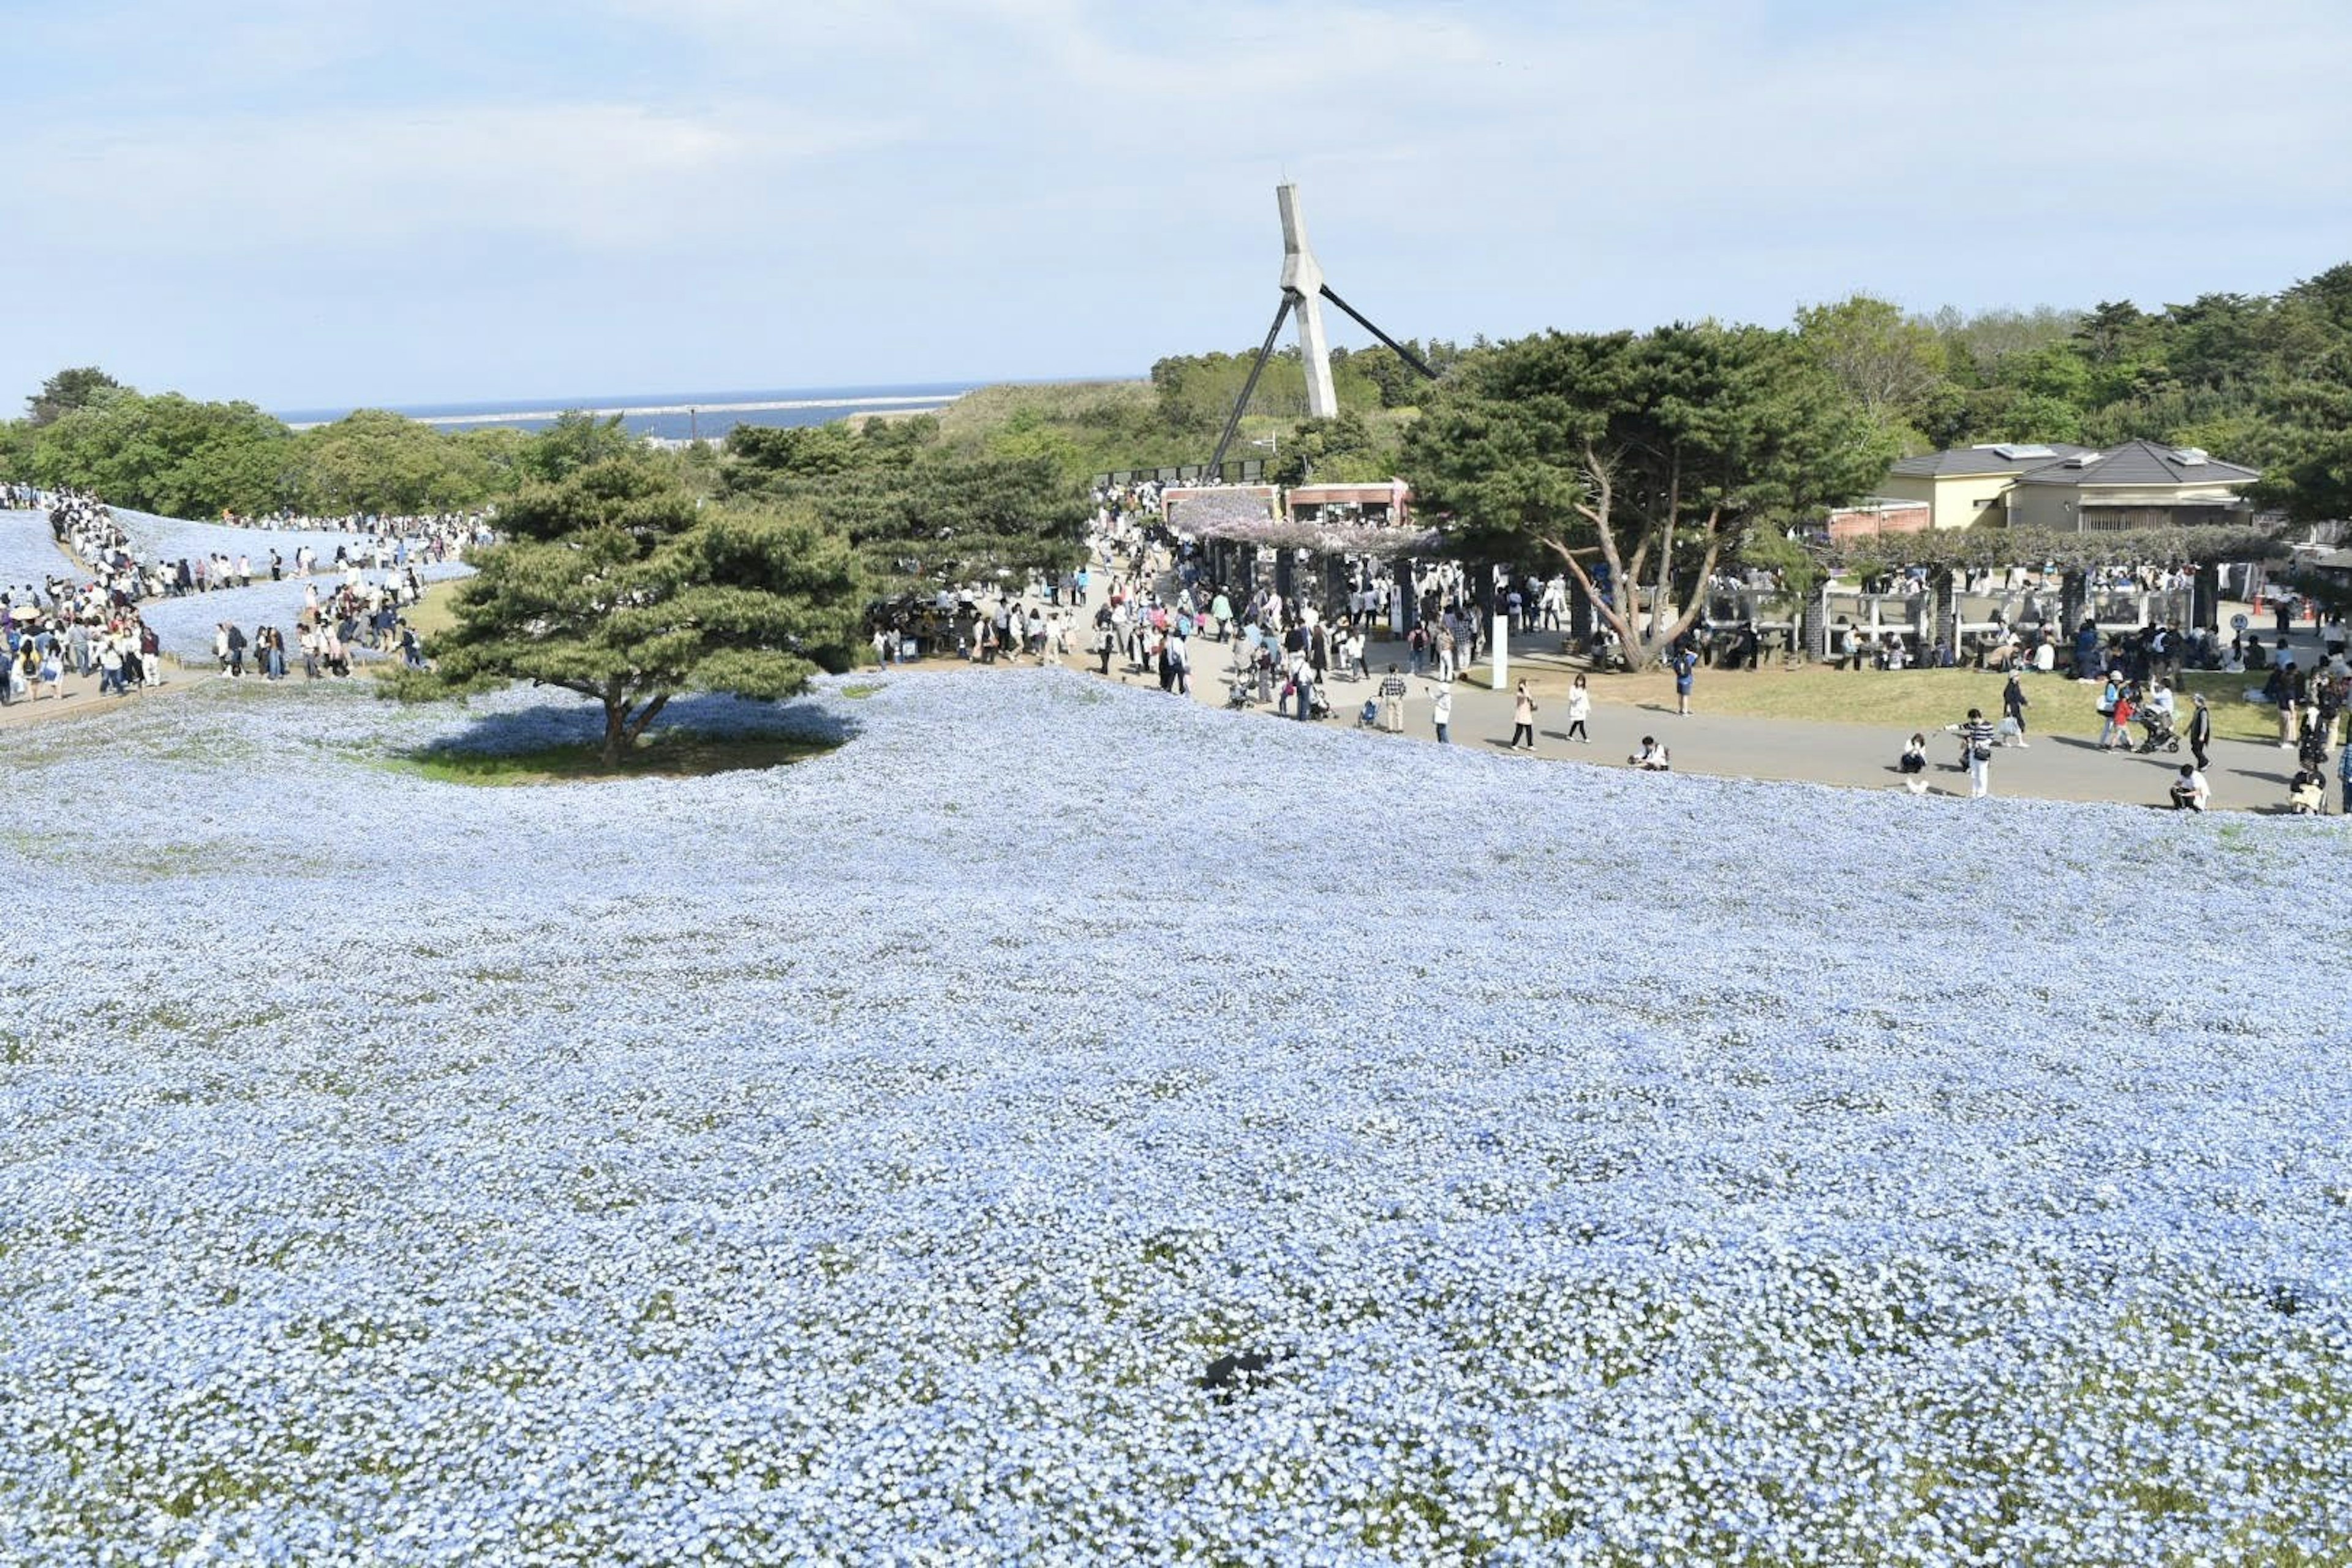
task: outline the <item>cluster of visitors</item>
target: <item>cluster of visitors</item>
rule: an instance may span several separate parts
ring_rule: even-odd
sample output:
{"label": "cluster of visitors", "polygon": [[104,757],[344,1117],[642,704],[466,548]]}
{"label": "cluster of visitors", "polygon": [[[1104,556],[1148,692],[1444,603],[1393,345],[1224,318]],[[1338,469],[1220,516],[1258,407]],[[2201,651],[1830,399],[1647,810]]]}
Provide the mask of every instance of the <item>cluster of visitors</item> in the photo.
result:
{"label": "cluster of visitors", "polygon": [[[131,540],[106,504],[86,492],[65,490],[44,495],[16,486],[16,495],[47,505],[51,529],[59,544],[89,567],[98,584],[122,602],[136,602],[249,585],[257,579],[257,564],[251,553],[217,552],[180,557],[175,561],[135,556]],[[331,562],[322,563],[316,549],[306,542],[288,555],[273,547],[258,566],[269,582],[331,572],[355,581],[361,569],[413,573],[417,564],[459,558],[467,548],[488,541],[487,516],[469,513],[383,520],[399,526],[335,548]]]}
{"label": "cluster of visitors", "polygon": [[134,609],[117,606],[99,596],[81,593],[44,602],[12,593],[0,595],[0,616],[5,616],[6,666],[0,686],[0,701],[64,700],[67,676],[100,677],[100,695],[124,695],[163,683],[163,670],[155,633],[144,625]]}
{"label": "cluster of visitors", "polygon": [[350,533],[393,543],[406,542],[417,550],[440,548],[449,555],[432,555],[428,559],[452,558],[469,544],[488,542],[495,529],[494,510],[456,510],[413,514],[352,513],[320,516],[296,514],[289,510],[256,517],[224,510],[220,521],[226,526],[277,531]]}
{"label": "cluster of visitors", "polygon": [[[417,632],[397,614],[402,604],[414,602],[415,586],[413,574],[405,580],[339,586],[323,599],[313,589],[297,619],[295,646],[306,680],[351,676],[353,647],[398,657],[410,668],[425,668],[427,662]],[[220,670],[233,679],[243,679],[249,662],[254,672],[269,681],[284,680],[289,674],[288,644],[282,628],[259,625],[250,634],[234,622],[222,621],[215,627],[213,650]]]}

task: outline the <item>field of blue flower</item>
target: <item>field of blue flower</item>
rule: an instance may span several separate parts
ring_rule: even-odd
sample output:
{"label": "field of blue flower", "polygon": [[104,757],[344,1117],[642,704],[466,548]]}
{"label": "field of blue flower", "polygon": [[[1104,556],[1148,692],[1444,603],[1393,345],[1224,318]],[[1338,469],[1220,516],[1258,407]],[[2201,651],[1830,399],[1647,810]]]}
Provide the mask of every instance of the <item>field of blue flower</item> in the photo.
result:
{"label": "field of blue flower", "polygon": [[[152,601],[140,606],[142,619],[155,630],[163,650],[184,661],[211,664],[215,627],[226,620],[250,632],[258,626],[276,626],[289,639],[304,605],[307,588],[315,586],[322,597],[331,595],[341,576],[321,575],[312,579],[287,578],[275,582],[258,578],[252,585]],[[470,575],[474,568],[459,562],[423,563],[416,568],[419,580],[429,584]],[[398,572],[363,570],[360,575],[367,582],[377,583],[398,577]]]}
{"label": "field of blue flower", "polygon": [[[323,595],[331,592],[340,575],[268,580],[268,554],[274,548],[290,563],[297,546],[310,543],[323,562],[331,562],[337,546],[358,547],[366,536],[351,533],[272,531],[169,519],[125,509],[112,509],[139,557],[172,560],[219,551],[233,560],[243,554],[253,563],[257,580],[250,586],[152,601],[141,606],[142,618],[155,630],[163,651],[185,661],[210,663],[216,624],[228,620],[248,630],[269,624],[289,632],[304,605],[306,587],[314,583]],[[0,510],[0,588],[44,584],[53,575],[80,582],[84,574],[55,542],[45,516],[38,512]],[[418,563],[416,575],[427,584],[469,576],[473,568],[460,562]],[[364,570],[362,579],[374,584],[397,576],[396,572]]]}
{"label": "field of blue flower", "polygon": [[[228,685],[8,735],[12,817],[0,866],[24,921],[0,1006],[0,1561],[459,1563],[1116,1561],[1657,1563],[2311,1563],[2352,1562],[2352,1162],[2346,1025],[2314,998],[2349,968],[2341,826],[1615,774],[1227,715],[1056,672],[902,675],[777,710],[690,703],[683,721],[843,735],[839,750],[779,772],[538,789],[469,790],[390,765],[433,742],[529,747],[589,721],[525,691],[462,710]],[[1247,1349],[1273,1358],[1262,1385],[1218,1394],[1198,1386],[1212,1358]]]}
{"label": "field of blue flower", "polygon": [[69,557],[58,547],[45,514],[0,508],[0,590],[18,590],[29,586],[39,590],[52,577],[69,575],[73,565]]}

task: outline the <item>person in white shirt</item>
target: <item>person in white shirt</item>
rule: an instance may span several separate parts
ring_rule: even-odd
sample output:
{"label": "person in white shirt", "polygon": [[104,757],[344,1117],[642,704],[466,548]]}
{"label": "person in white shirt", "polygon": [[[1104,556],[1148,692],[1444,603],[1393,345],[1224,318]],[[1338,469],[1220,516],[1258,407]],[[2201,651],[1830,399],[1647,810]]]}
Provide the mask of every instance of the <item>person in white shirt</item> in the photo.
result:
{"label": "person in white shirt", "polygon": [[2210,797],[2210,786],[2203,773],[2192,764],[2185,763],[2179,768],[2179,775],[2170,785],[2169,793],[2173,809],[2201,813],[2206,809]]}

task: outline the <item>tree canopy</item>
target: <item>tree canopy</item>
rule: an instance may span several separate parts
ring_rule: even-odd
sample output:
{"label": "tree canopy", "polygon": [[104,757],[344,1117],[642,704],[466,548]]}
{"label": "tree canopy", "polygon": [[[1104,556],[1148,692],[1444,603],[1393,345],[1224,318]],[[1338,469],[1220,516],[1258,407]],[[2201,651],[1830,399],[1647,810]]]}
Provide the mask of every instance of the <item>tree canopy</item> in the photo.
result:
{"label": "tree canopy", "polygon": [[39,391],[27,399],[27,423],[37,428],[47,426],[67,414],[93,405],[110,393],[127,390],[121,382],[96,366],[64,369],[47,378]]}
{"label": "tree canopy", "polygon": [[1090,505],[1083,482],[1050,456],[941,446],[937,421],[872,420],[858,429],[839,426],[798,429],[740,428],[730,436],[724,479],[730,492],[803,505],[846,537],[877,587],[915,591],[1071,569],[1081,562]]}
{"label": "tree canopy", "polygon": [[1790,523],[1863,491],[1883,473],[1892,446],[1792,333],[1709,323],[1665,327],[1647,334],[1540,334],[1472,355],[1434,394],[1404,441],[1405,469],[1424,515],[1447,514],[1451,543],[1472,557],[1496,562],[1551,558],[1580,584],[1637,664],[1654,657],[1694,621],[1701,605],[1692,589],[1750,529]]}
{"label": "tree canopy", "polygon": [[401,695],[419,697],[520,679],[576,691],[601,703],[604,712],[604,757],[612,766],[680,692],[710,690],[770,700],[794,695],[821,669],[845,669],[858,624],[862,588],[847,541],[804,508],[705,506],[649,462],[610,459],[522,490],[499,516],[503,541],[475,556],[478,573],[455,589],[453,627],[435,639],[435,670],[401,679]]}

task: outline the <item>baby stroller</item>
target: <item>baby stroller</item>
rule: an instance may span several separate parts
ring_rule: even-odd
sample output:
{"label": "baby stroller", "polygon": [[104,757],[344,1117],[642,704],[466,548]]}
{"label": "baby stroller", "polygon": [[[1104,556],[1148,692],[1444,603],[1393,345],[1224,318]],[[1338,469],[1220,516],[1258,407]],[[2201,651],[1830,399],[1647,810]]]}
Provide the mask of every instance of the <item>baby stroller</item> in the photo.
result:
{"label": "baby stroller", "polygon": [[2179,751],[2179,742],[2175,725],[2168,715],[2155,708],[2142,708],[2137,716],[2138,721],[2146,727],[2147,732],[2142,740],[2134,749],[2137,754],[2149,754],[2159,751],[2176,753]]}
{"label": "baby stroller", "polygon": [[1232,710],[1243,710],[1248,706],[1254,694],[1254,679],[1247,672],[1238,672],[1232,677],[1229,685],[1227,707]]}

